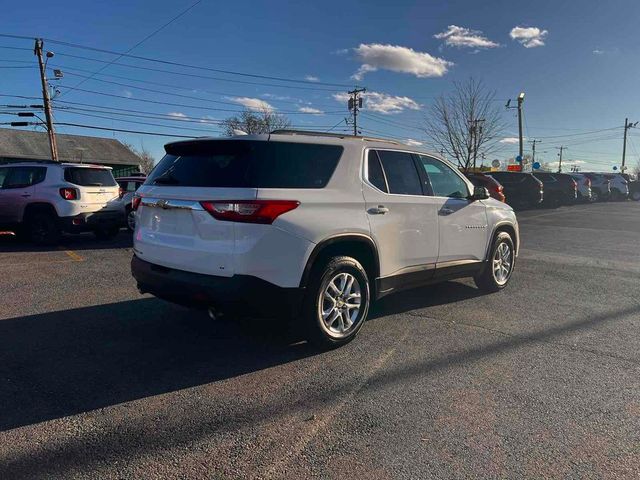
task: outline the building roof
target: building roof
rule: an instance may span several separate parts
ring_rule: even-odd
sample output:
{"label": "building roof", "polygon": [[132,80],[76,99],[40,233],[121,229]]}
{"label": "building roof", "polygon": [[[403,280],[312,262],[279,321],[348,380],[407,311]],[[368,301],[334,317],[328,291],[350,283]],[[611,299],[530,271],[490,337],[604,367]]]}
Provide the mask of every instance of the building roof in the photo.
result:
{"label": "building roof", "polygon": [[[141,160],[118,140],[114,139],[76,135],[56,134],[59,157],[59,161],[91,163],[100,163],[118,165],[139,165]],[[25,159],[51,159],[50,147],[47,133],[34,131],[0,128],[0,158]]]}

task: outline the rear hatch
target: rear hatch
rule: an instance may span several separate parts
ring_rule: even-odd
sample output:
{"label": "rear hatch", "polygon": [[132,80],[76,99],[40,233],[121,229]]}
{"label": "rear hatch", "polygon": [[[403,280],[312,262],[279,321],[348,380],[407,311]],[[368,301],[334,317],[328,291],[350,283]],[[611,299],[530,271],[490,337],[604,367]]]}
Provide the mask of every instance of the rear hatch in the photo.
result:
{"label": "rear hatch", "polygon": [[78,198],[82,204],[88,206],[87,211],[95,212],[101,210],[118,210],[117,201],[119,197],[119,187],[112,174],[111,169],[91,166],[75,166],[64,168],[64,180],[69,183],[73,184],[79,193]]}
{"label": "rear hatch", "polygon": [[137,192],[136,230],[134,236],[134,249],[138,257],[151,263],[185,271],[227,277],[235,274],[234,255],[248,249],[266,235],[275,219],[298,206],[298,202],[288,197],[276,200],[258,200],[260,188],[294,189],[298,188],[323,188],[336,167],[343,147],[310,144],[266,141],[229,139],[225,140],[202,140],[174,143],[166,146],[167,153]]}

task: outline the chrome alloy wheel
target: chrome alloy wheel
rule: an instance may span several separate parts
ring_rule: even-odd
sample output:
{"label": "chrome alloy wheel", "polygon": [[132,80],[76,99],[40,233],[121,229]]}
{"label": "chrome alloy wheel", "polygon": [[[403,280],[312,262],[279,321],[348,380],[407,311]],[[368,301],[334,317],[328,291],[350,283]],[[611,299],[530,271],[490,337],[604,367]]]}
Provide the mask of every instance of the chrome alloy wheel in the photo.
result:
{"label": "chrome alloy wheel", "polygon": [[325,289],[320,293],[321,297],[318,303],[318,313],[322,321],[324,327],[329,335],[340,338],[348,335],[357,325],[361,308],[361,286],[357,279],[350,273],[341,272],[336,274],[328,283]]}
{"label": "chrome alloy wheel", "polygon": [[505,242],[499,244],[495,252],[492,263],[493,267],[493,274],[496,282],[501,286],[507,283],[511,273],[513,264],[513,251],[509,244]]}

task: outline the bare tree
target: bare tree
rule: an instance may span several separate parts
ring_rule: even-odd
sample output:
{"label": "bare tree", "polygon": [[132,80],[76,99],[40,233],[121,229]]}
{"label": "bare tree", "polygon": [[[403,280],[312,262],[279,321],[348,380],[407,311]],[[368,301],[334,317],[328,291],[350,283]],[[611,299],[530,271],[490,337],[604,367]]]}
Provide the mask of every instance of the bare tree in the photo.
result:
{"label": "bare tree", "polygon": [[124,146],[137,156],[138,156],[140,160],[139,165],[140,171],[146,174],[150,173],[155,165],[155,160],[149,151],[143,147],[139,150],[134,147],[130,144],[126,142],[121,142]]}
{"label": "bare tree", "polygon": [[258,111],[244,110],[238,115],[225,119],[222,124],[225,135],[230,136],[235,135],[234,130],[240,130],[248,134],[265,134],[277,129],[285,129],[291,127],[291,122],[286,116],[276,113],[269,109],[263,109]]}
{"label": "bare tree", "polygon": [[503,130],[500,105],[495,101],[495,92],[487,90],[482,82],[471,78],[462,83],[454,82],[454,92],[448,95],[443,95],[437,98],[431,110],[431,114],[425,121],[425,131],[437,149],[442,151],[450,158],[454,158],[460,167],[465,171],[475,165],[480,150],[487,156],[499,145],[497,138]]}

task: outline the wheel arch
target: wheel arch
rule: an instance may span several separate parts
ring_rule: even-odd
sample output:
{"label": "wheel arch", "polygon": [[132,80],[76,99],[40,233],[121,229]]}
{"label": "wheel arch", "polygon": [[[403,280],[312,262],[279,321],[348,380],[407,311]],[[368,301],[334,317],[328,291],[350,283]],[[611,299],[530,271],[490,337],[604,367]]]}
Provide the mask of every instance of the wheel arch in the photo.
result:
{"label": "wheel arch", "polygon": [[519,240],[516,229],[513,224],[507,222],[503,222],[496,225],[493,230],[487,249],[485,256],[485,260],[490,260],[491,251],[493,244],[499,233],[504,232],[509,234],[514,244],[515,253],[519,251]]}
{"label": "wheel arch", "polygon": [[57,218],[58,217],[57,212],[55,208],[52,204],[45,202],[34,202],[26,206],[23,215],[23,222],[28,221],[29,217],[37,213],[47,213],[52,215]]}
{"label": "wheel arch", "polygon": [[300,287],[305,287],[308,285],[313,269],[327,261],[331,257],[344,255],[353,257],[362,264],[369,277],[370,283],[370,288],[375,288],[375,280],[379,277],[380,268],[378,251],[374,241],[369,236],[362,234],[350,233],[348,234],[341,234],[330,237],[318,243],[309,256],[306,263],[300,283]]}

